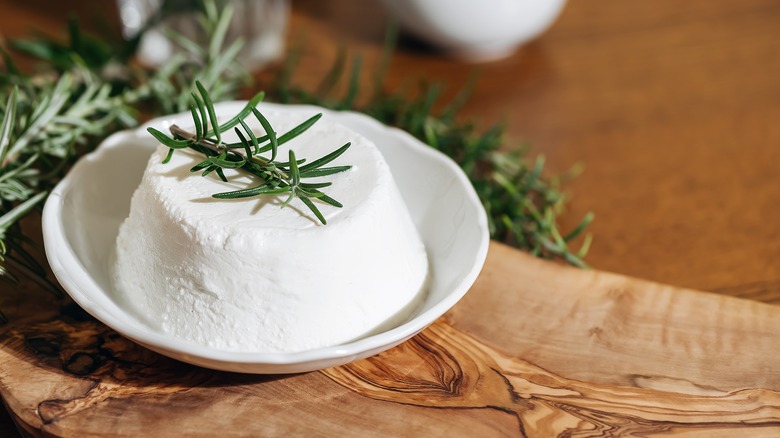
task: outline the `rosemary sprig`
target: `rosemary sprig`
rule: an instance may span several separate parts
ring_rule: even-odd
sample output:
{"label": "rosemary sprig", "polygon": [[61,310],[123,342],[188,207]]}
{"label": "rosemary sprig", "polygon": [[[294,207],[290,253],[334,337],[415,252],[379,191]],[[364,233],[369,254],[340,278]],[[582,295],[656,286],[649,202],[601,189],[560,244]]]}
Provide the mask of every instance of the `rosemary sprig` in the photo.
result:
{"label": "rosemary sprig", "polygon": [[[256,107],[265,94],[259,92],[236,116],[224,123],[219,123],[211,97],[206,89],[200,82],[196,82],[197,93],[192,93],[191,113],[196,133],[189,132],[175,125],[170,126],[171,137],[152,127],[146,130],[169,149],[163,162],[167,164],[175,151],[181,149],[190,149],[204,155],[206,159],[191,168],[191,172],[200,172],[203,178],[215,172],[221,180],[228,182],[224,169],[239,169],[257,178],[261,183],[250,188],[227,192],[217,193],[211,196],[220,199],[232,199],[266,195],[288,195],[281,208],[297,198],[312,212],[323,225],[328,223],[313,199],[341,209],[342,204],[319,190],[331,186],[332,182],[304,182],[305,179],[332,175],[351,169],[348,165],[324,167],[348,150],[350,142],[318,159],[306,164],[306,159],[297,159],[293,149],[289,150],[288,162],[281,162],[276,159],[279,146],[302,134],[318,121],[323,114],[315,115],[279,137],[268,120]],[[253,115],[265,130],[265,135],[257,137],[244,120],[249,114]],[[223,143],[221,134],[233,129],[240,141],[232,143]],[[265,152],[270,152],[270,157],[261,156]]]}

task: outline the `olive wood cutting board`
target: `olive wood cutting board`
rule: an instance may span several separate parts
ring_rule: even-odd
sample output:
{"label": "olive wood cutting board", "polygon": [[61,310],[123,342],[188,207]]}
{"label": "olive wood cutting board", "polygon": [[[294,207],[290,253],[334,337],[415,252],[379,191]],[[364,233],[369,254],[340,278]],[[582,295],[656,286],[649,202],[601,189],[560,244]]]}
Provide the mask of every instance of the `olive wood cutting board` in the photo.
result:
{"label": "olive wood cutting board", "polygon": [[244,375],[213,371],[176,362],[139,347],[93,319],[65,299],[56,300],[30,284],[2,293],[2,307],[13,321],[0,329],[0,394],[23,433],[35,436],[285,436],[291,433],[309,436],[639,436],[673,434],[687,436],[780,436],[780,307],[724,296],[671,287],[597,271],[580,270],[537,259],[500,244],[492,243],[484,270],[467,296],[450,312],[415,338],[383,354],[341,367],[297,375]]}

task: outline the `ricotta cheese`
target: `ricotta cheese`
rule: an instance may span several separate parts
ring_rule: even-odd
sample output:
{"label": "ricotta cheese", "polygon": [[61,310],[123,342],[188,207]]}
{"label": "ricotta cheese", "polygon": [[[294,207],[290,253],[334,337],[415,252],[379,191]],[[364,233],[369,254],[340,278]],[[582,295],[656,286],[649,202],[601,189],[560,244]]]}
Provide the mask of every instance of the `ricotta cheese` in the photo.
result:
{"label": "ricotta cheese", "polygon": [[[238,171],[226,171],[229,183],[222,182],[214,173],[204,178],[188,170],[204,158],[193,151],[177,150],[169,164],[161,163],[168,149],[161,145],[150,158],[141,182],[132,198],[129,217],[122,223],[117,239],[113,273],[117,300],[141,321],[156,330],[186,341],[230,351],[293,352],[335,345],[363,337],[405,320],[421,301],[427,285],[428,263],[426,252],[383,157],[372,142],[345,127],[328,121],[326,115],[304,134],[279,148],[279,157],[287,157],[288,148],[294,149],[298,158],[317,159],[347,142],[353,143],[349,150],[328,166],[352,164],[352,170],[310,181],[333,181],[324,191],[344,205],[341,209],[317,203],[329,224],[322,225],[297,198],[284,208],[279,208],[286,196],[267,196],[230,200],[212,199],[211,194],[251,187],[258,182]],[[266,116],[278,132],[285,132],[308,117],[299,113],[266,111]],[[249,126],[259,135],[265,134],[259,124]]]}

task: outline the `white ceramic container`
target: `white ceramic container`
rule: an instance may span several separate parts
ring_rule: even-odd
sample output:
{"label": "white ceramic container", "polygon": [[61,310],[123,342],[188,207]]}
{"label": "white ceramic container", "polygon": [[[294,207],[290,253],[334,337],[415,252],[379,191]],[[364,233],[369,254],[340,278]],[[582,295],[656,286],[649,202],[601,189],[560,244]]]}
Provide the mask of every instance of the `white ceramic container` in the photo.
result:
{"label": "white ceramic container", "polygon": [[555,20],[565,5],[565,0],[382,0],[386,7],[400,22],[403,27],[418,37],[443,50],[449,55],[469,61],[479,62],[500,59],[510,55],[517,47],[544,32]]}
{"label": "white ceramic container", "polygon": [[[125,336],[146,347],[170,357],[197,365],[220,370],[251,373],[292,373],[310,371],[346,363],[373,355],[404,342],[432,323],[461,299],[474,282],[485,260],[489,239],[485,211],[467,178],[453,161],[402,131],[388,127],[363,114],[317,109],[336,121],[364,135],[377,145],[388,163],[415,224],[425,244],[431,268],[431,286],[424,304],[407,320],[383,332],[341,345],[294,353],[228,352],[174,338],[155,331],[126,312],[113,298],[110,264],[119,226],[128,214],[131,196],[139,183],[149,156],[158,144],[145,130],[148,125],[163,130],[172,123],[187,124],[191,117],[188,113],[157,119],[138,129],[119,132],[107,138],[96,151],[82,158],[52,192],[44,207],[43,230],[46,253],[53,272],[64,288],[77,303],[96,318]],[[231,116],[244,106],[246,102],[228,102],[216,105],[218,115]],[[314,108],[308,106],[284,106],[285,110],[310,114]],[[281,109],[279,105],[262,103],[258,109]]]}

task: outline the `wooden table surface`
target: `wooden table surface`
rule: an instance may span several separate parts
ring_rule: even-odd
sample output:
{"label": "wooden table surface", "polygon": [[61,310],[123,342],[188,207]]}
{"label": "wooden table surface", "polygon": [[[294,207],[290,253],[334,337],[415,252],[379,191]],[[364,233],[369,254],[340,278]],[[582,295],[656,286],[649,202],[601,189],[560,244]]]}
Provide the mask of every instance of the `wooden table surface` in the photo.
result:
{"label": "wooden table surface", "polygon": [[[547,33],[506,60],[475,66],[450,59],[413,45],[401,44],[388,74],[391,87],[415,77],[445,84],[445,97],[453,95],[476,67],[481,79],[462,115],[484,125],[504,119],[511,139],[508,148],[529,141],[533,154],[544,153],[550,171],[560,172],[580,163],[586,171],[566,187],[573,198],[562,218],[564,227],[574,226],[588,210],[597,215],[590,229],[595,239],[587,261],[595,268],[664,283],[780,304],[780,206],[780,3],[772,0],[712,0],[625,2],[618,0],[579,0],[570,2],[557,22]],[[372,1],[293,1],[290,34],[305,37],[305,54],[296,83],[315,84],[330,64],[340,43],[364,54],[369,66],[378,58],[386,15]],[[116,23],[114,3],[81,1],[63,2],[5,0],[0,5],[0,34],[7,38],[28,34],[32,29],[63,30],[64,18],[71,9],[86,25],[103,12],[110,23]],[[7,418],[0,434],[7,437],[11,427]]]}

